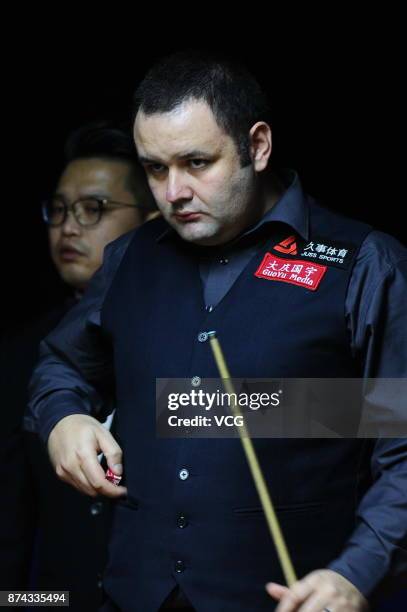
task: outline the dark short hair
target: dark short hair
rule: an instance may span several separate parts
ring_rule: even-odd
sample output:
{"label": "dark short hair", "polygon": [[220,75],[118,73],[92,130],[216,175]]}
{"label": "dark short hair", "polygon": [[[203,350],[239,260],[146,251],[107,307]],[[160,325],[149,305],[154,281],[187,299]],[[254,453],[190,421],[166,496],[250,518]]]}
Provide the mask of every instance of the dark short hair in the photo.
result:
{"label": "dark short hair", "polygon": [[136,161],[137,157],[134,143],[129,132],[108,121],[95,121],[82,126],[72,132],[68,137],[65,144],[64,151],[65,163],[67,164],[76,159],[83,158],[92,158],[97,157],[116,160]]}
{"label": "dark short hair", "polygon": [[139,162],[134,143],[130,130],[106,120],[92,122],[82,126],[70,133],[65,143],[64,150],[64,168],[70,163],[79,159],[97,158],[112,161],[127,162],[129,166],[129,173],[126,186],[138,199],[143,199],[143,203],[150,209],[155,209],[155,203],[148,186],[144,171]]}
{"label": "dark short hair", "polygon": [[134,120],[139,110],[147,115],[169,112],[184,102],[191,100],[205,101],[211,109],[217,123],[235,142],[243,165],[250,163],[249,146],[249,130],[258,121],[270,122],[270,110],[267,97],[253,75],[243,66],[230,59],[217,57],[198,51],[183,51],[163,58],[152,67],[136,90],[134,98]]}

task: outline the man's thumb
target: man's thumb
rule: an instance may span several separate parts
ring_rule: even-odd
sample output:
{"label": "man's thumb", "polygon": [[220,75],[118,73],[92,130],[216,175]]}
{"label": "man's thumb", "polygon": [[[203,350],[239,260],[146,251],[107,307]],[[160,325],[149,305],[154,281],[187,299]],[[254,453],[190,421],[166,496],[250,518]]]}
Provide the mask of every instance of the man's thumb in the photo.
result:
{"label": "man's thumb", "polygon": [[123,471],[122,460],[122,451],[114,439],[108,431],[109,436],[109,440],[104,439],[101,446],[102,446],[101,451],[102,450],[106,459],[108,467],[117,475],[121,476]]}
{"label": "man's thumb", "polygon": [[118,463],[108,462],[108,465],[111,470],[117,475],[119,475],[121,476],[123,471],[123,467],[121,463]]}

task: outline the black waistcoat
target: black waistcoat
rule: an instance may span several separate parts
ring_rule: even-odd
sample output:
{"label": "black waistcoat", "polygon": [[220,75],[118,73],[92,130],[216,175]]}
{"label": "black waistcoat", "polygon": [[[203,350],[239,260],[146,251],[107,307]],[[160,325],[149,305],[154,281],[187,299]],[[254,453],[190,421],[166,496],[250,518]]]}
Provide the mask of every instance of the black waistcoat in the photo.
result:
{"label": "black waistcoat", "polygon": [[[351,269],[329,266],[316,292],[294,284],[270,281],[254,276],[269,246],[260,249],[222,300],[209,314],[205,309],[197,259],[176,239],[155,240],[163,229],[162,220],[145,225],[136,235],[125,255],[106,298],[102,313],[102,326],[113,342],[117,390],[117,432],[124,454],[125,481],[129,492],[128,502],[118,503],[111,544],[110,561],[106,576],[106,589],[113,600],[125,611],[154,612],[177,582],[199,612],[244,612],[274,608],[263,587],[268,580],[284,582],[239,440],[156,439],[155,429],[155,378],[218,377],[208,342],[198,341],[200,332],[217,329],[233,377],[351,377],[359,375],[358,364],[352,359],[344,313],[345,298]],[[255,446],[299,576],[323,566],[338,555],[355,525],[355,510],[366,483],[368,453],[362,440],[258,439]],[[352,243],[357,250],[370,229],[366,225],[340,217],[309,202],[310,239],[317,235],[327,241]],[[270,223],[270,246],[277,241]],[[183,480],[178,476],[185,467],[189,476]]]}

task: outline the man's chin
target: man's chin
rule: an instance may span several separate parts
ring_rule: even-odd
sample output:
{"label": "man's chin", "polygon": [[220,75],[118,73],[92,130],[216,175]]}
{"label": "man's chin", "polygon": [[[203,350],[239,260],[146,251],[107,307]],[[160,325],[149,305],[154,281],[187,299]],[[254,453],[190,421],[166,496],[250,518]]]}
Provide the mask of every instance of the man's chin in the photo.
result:
{"label": "man's chin", "polygon": [[84,270],[81,266],[73,265],[58,266],[58,272],[62,280],[67,284],[75,289],[82,290],[89,282],[91,276],[88,270]]}
{"label": "man's chin", "polygon": [[206,227],[201,224],[192,222],[187,224],[179,224],[173,225],[173,227],[184,241],[204,246],[208,246],[216,244],[216,237],[217,239],[216,229],[211,227],[206,226]]}

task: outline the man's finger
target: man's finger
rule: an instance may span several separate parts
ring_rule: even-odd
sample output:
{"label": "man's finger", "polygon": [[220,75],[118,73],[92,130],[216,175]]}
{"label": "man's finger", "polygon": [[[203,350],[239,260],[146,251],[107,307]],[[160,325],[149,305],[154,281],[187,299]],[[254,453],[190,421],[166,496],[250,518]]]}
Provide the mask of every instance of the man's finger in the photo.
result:
{"label": "man's finger", "polygon": [[127,488],[123,486],[115,485],[106,480],[107,484],[103,486],[103,489],[100,489],[100,494],[104,495],[110,498],[117,498],[122,497],[127,495]]}
{"label": "man's finger", "polygon": [[96,496],[97,492],[91,486],[85,476],[81,471],[79,464],[75,471],[68,471],[64,468],[59,465],[56,471],[59,478],[64,482],[75,488],[80,492],[92,496]]}
{"label": "man's finger", "polygon": [[80,464],[81,468],[89,482],[91,486],[96,488],[102,484],[105,478],[105,473],[102,467],[99,462],[96,454],[92,452],[88,452],[80,456]]}
{"label": "man's finger", "polygon": [[100,450],[105,457],[108,467],[117,475],[122,475],[122,451],[119,445],[114,438],[111,433],[102,427],[93,433],[95,433],[96,442]]}
{"label": "man's finger", "polygon": [[276,609],[276,612],[297,612],[301,606],[315,590],[315,581],[310,576],[293,584],[282,597],[279,604]]}
{"label": "man's finger", "polygon": [[121,497],[127,494],[127,490],[126,487],[115,485],[107,481],[102,468],[102,476],[100,480],[99,479],[90,481],[87,476],[87,473],[80,468],[79,467],[73,481],[74,486],[82,492],[93,497],[101,495],[111,498],[116,498]]}
{"label": "man's finger", "polygon": [[82,459],[81,468],[89,484],[97,494],[114,498],[123,496],[127,491],[125,487],[114,485],[106,479],[104,470],[99,463],[96,455],[88,454]]}
{"label": "man's finger", "polygon": [[288,587],[275,583],[267,583],[266,585],[266,589],[269,594],[276,600],[280,600],[289,590]]}
{"label": "man's finger", "polygon": [[[104,455],[106,459],[108,467],[117,475],[122,475],[123,470],[122,461],[122,452],[119,446],[115,444],[118,447],[113,449],[104,451]],[[114,445],[109,445],[112,446]]]}
{"label": "man's finger", "polygon": [[78,489],[83,493],[90,496],[95,497],[99,494],[97,491],[92,485],[89,481],[86,475],[83,471],[79,465],[77,469],[72,475],[72,478],[77,489]]}

